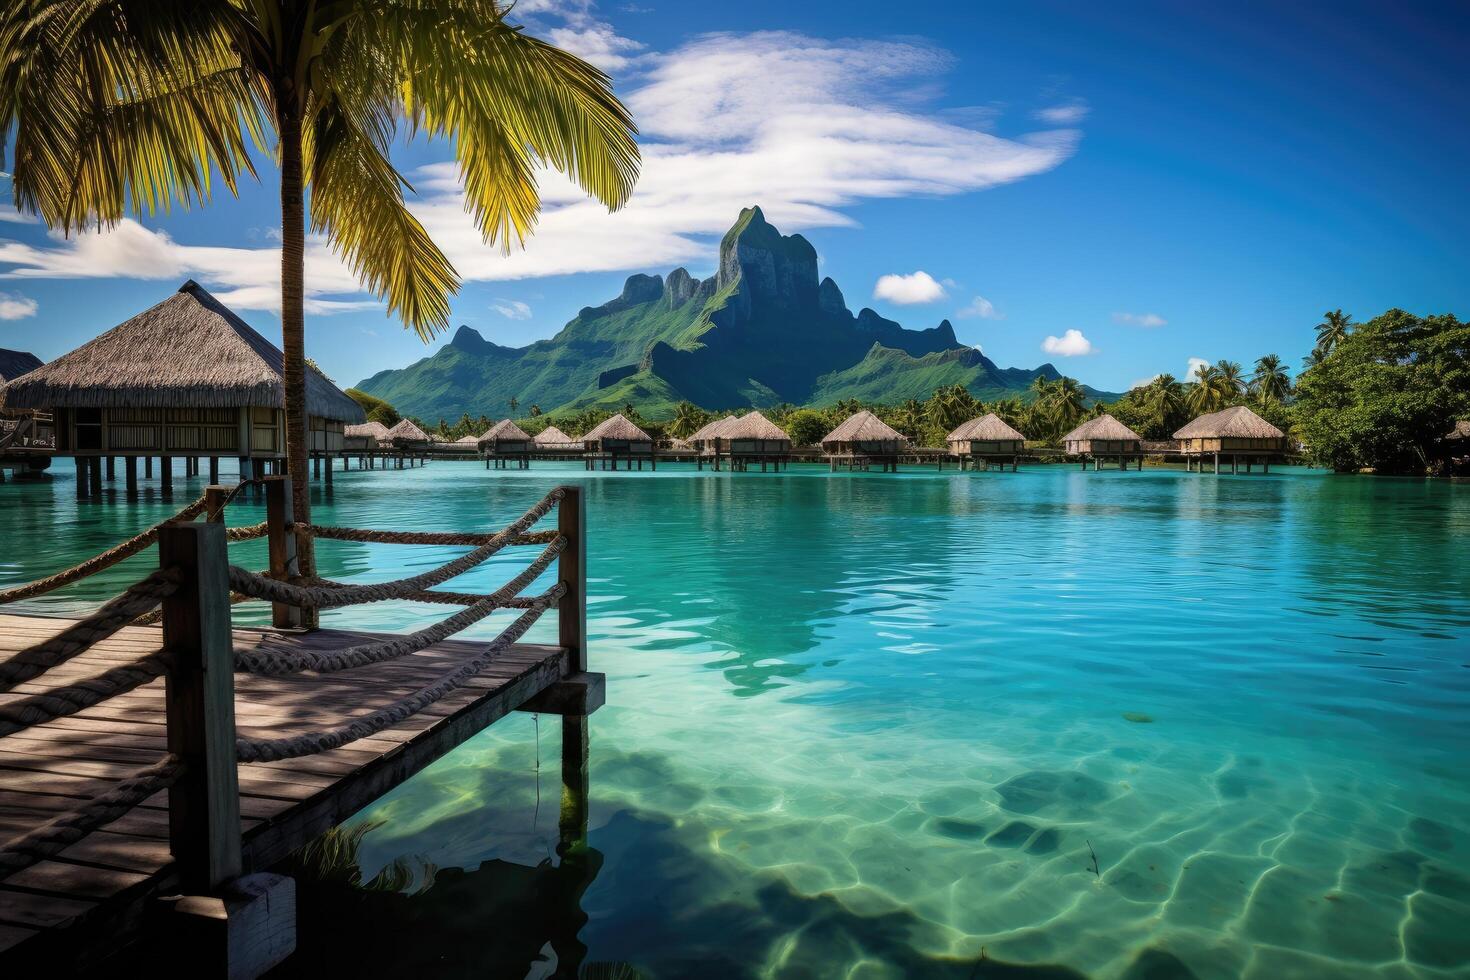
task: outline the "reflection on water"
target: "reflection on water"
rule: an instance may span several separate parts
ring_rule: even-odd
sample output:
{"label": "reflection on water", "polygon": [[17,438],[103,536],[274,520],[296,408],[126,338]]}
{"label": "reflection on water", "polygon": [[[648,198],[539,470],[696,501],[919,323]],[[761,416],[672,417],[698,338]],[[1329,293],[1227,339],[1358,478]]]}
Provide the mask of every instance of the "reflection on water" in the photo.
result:
{"label": "reflection on water", "polygon": [[[316,519],[360,526],[479,529],[503,523],[560,479],[588,487],[593,667],[609,673],[608,707],[593,716],[588,863],[560,885],[554,765],[559,737],[554,719],[510,716],[359,815],[383,824],[364,837],[359,858],[368,877],[401,855],[420,855],[443,870],[425,895],[371,896],[371,955],[381,973],[528,975],[538,954],[633,966],[644,976],[1460,977],[1470,972],[1470,728],[1470,495],[1463,484],[1333,477],[1296,471],[1237,478],[1036,468],[1016,474],[835,474],[800,466],[785,474],[601,473],[546,467],[515,473],[438,462],[422,470],[338,475],[334,498],[317,500]],[[70,556],[17,548],[0,555],[0,583],[29,579],[122,538],[165,513],[162,502],[78,507],[63,487],[6,486],[24,505],[0,510],[0,540],[67,540]],[[325,543],[324,571],[333,578],[386,579],[438,564],[453,550]],[[399,630],[442,616],[443,609],[388,603],[328,614],[327,622]],[[97,601],[147,567],[136,566],[43,605],[54,610]],[[490,589],[525,556],[501,556],[464,585]],[[239,563],[264,564],[250,544]],[[260,520],[252,504],[231,520]]]}

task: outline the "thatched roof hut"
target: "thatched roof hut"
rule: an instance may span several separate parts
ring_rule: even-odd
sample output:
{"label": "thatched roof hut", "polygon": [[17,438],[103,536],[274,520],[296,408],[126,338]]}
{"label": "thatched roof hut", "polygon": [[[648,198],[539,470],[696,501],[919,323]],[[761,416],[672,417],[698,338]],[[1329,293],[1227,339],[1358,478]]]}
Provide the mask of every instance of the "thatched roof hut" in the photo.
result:
{"label": "thatched roof hut", "polygon": [[[0,388],[0,408],[50,410],[56,414],[58,450],[77,454],[278,457],[284,454],[284,389],[282,352],[191,279],[170,297],[58,359],[31,370]],[[360,423],[365,417],[361,407],[317,370],[306,370],[306,398],[312,451],[341,450],[344,423]]]}
{"label": "thatched roof hut", "polygon": [[1083,423],[1064,436],[1062,441],[1066,452],[1073,455],[1122,454],[1135,454],[1141,452],[1141,436],[1109,414],[1102,414]]}
{"label": "thatched roof hut", "polygon": [[848,453],[866,455],[890,455],[898,453],[906,440],[903,435],[885,423],[870,411],[862,410],[849,417],[821,440],[822,448],[829,453]]}
{"label": "thatched roof hut", "polygon": [[343,434],[344,449],[352,450],[372,450],[389,443],[389,428],[376,420],[345,426]]}
{"label": "thatched roof hut", "polygon": [[513,453],[521,454],[529,452],[532,445],[532,437],[509,418],[497,423],[478,438],[478,445],[482,450],[492,454]]}
{"label": "thatched roof hut", "polygon": [[1173,437],[1179,441],[1179,449],[1185,453],[1242,451],[1247,452],[1281,452],[1285,450],[1286,434],[1245,406],[1235,406],[1221,411],[1200,416],[1176,431]]}
{"label": "thatched roof hut", "polygon": [[43,365],[42,361],[33,354],[29,352],[0,348],[0,382],[8,382]]}
{"label": "thatched roof hut", "polygon": [[947,435],[946,441],[952,455],[1013,455],[1023,451],[1025,436],[993,412],[964,422]]}
{"label": "thatched roof hut", "polygon": [[584,447],[590,449],[594,444],[617,443],[631,444],[646,443],[651,447],[652,439],[647,433],[620,414],[615,414],[584,435],[583,439]]}
{"label": "thatched roof hut", "polygon": [[581,442],[575,439],[554,425],[549,425],[533,438],[533,444],[537,449],[552,450],[577,450],[581,448]]}
{"label": "thatched roof hut", "polygon": [[697,430],[687,438],[687,442],[694,449],[703,452],[716,450],[722,429],[738,419],[732,414],[720,419],[711,421]]}
{"label": "thatched roof hut", "polygon": [[477,446],[480,438],[472,434],[468,434],[459,438],[454,441],[454,445],[474,447]]}
{"label": "thatched roof hut", "polygon": [[768,419],[760,411],[752,411],[721,426],[718,437],[732,454],[754,454],[787,453],[791,448],[791,440],[787,433]]}
{"label": "thatched roof hut", "polygon": [[411,420],[403,417],[398,423],[389,429],[386,435],[388,441],[400,447],[418,445],[427,446],[431,440],[428,434]]}

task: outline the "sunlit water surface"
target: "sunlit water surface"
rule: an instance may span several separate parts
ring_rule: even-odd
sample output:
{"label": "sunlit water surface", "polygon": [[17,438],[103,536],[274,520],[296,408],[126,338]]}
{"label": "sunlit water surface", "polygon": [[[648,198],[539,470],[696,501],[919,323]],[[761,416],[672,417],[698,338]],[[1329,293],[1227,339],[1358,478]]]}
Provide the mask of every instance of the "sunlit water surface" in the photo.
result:
{"label": "sunlit water surface", "polygon": [[[590,961],[630,963],[646,976],[1466,977],[1470,957],[1470,486],[1330,476],[1298,470],[1238,478],[1034,467],[1016,474],[832,474],[812,466],[784,474],[596,473],[541,463],[526,474],[441,462],[410,471],[338,473],[333,497],[317,496],[315,519],[362,526],[477,530],[502,524],[559,481],[587,487],[591,663],[609,676],[607,707],[592,718],[590,844],[601,864],[592,882],[562,905],[572,922],[518,924],[532,947],[569,929]],[[445,870],[556,863],[557,720],[518,714],[484,732],[359,815],[383,821],[362,846],[366,875],[399,856],[418,856]],[[172,510],[148,483],[140,500],[77,505],[69,481],[0,487],[0,585],[31,579],[111,544]],[[429,951],[417,927],[364,944],[380,971],[539,977],[559,958],[553,942],[539,964],[476,955],[506,923],[466,876],[443,870],[444,884],[403,902],[404,913],[458,939]],[[321,565],[328,576],[381,581],[440,563],[456,549],[324,543]],[[325,624],[401,630],[445,615],[443,607],[385,604],[327,614]],[[150,566],[151,554],[29,608],[62,613],[96,603]],[[479,569],[455,587],[490,589],[525,552]],[[263,544],[234,546],[240,564],[263,566]],[[232,509],[232,524],[261,520],[258,503]],[[236,621],[261,622],[257,607],[242,606]]]}

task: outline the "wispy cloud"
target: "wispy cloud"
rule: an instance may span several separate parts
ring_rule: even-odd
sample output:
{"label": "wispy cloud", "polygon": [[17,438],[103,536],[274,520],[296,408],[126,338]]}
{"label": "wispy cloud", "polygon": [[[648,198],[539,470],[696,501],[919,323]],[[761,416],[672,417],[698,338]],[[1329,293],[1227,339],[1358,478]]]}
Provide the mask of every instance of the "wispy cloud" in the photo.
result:
{"label": "wispy cloud", "polygon": [[1147,386],[1163,375],[1157,374],[1152,376],[1134,381],[1128,386],[1128,390],[1132,390],[1138,388]]}
{"label": "wispy cloud", "polygon": [[1161,316],[1153,312],[1139,314],[1128,312],[1114,312],[1111,317],[1114,323],[1122,325],[1131,325],[1149,328],[1155,328],[1165,326],[1168,321]]}
{"label": "wispy cloud", "polygon": [[1198,357],[1190,357],[1185,371],[1184,380],[1189,381],[1196,380],[1196,373],[1199,368],[1207,366],[1211,363],[1206,359]]}
{"label": "wispy cloud", "polygon": [[1042,343],[1041,348],[1045,353],[1066,357],[1088,355],[1094,353],[1095,349],[1089,340],[1078,329],[1067,329],[1061,337],[1053,336],[1047,336]]}
{"label": "wispy cloud", "polygon": [[1082,122],[1090,112],[1090,106],[1083,100],[1074,100],[1067,103],[1047,107],[1037,110],[1034,115],[1039,120],[1052,125],[1073,126]]}
{"label": "wispy cloud", "polygon": [[[939,47],[912,41],[823,40],[789,32],[702,35],[669,52],[642,54],[625,97],[640,126],[643,166],[637,190],[627,207],[612,215],[557,173],[538,175],[544,211],[528,246],[506,258],[485,244],[465,210],[456,163],[422,166],[412,175],[419,194],[410,207],[467,281],[503,281],[565,274],[657,268],[707,259],[741,207],[757,203],[783,231],[855,225],[845,209],[864,200],[971,193],[1045,173],[1070,158],[1081,135],[1074,129],[1052,129],[1006,138],[955,122],[915,93],[949,68],[953,58]],[[35,245],[0,241],[0,277],[110,277],[173,280],[193,275],[238,308],[276,310],[279,305],[279,251],[272,246],[240,248],[185,244],[128,219],[113,230]],[[308,312],[320,314],[379,307],[320,237],[311,237],[307,252]],[[591,4],[566,0],[522,0],[517,13],[566,30],[602,32]],[[637,48],[609,41],[611,55],[633,58]]]}
{"label": "wispy cloud", "polygon": [[925,271],[919,270],[909,274],[889,274],[881,276],[876,282],[873,294],[874,299],[884,300],[901,305],[912,305],[932,303],[948,296],[945,287]]}
{"label": "wispy cloud", "polygon": [[975,295],[969,304],[957,311],[955,315],[960,318],[1004,319],[1004,314],[998,311],[990,301],[983,296]]}
{"label": "wispy cloud", "polygon": [[0,223],[31,224],[37,224],[39,219],[31,215],[21,213],[12,204],[0,204]]}
{"label": "wispy cloud", "polygon": [[527,303],[517,300],[496,298],[491,304],[491,309],[502,316],[514,320],[529,320],[532,316],[532,309]]}
{"label": "wispy cloud", "polygon": [[38,310],[38,304],[36,300],[18,293],[0,292],[0,320],[17,320],[34,316]]}

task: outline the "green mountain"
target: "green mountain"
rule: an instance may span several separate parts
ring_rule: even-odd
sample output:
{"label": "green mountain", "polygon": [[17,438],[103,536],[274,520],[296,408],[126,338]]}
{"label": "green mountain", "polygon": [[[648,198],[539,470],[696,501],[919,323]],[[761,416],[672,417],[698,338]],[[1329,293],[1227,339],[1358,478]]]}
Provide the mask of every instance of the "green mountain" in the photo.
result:
{"label": "green mountain", "polygon": [[709,409],[768,406],[775,403],[826,404],[848,397],[887,402],[926,397],[939,385],[959,382],[984,399],[1022,392],[1036,375],[1059,376],[1050,364],[1033,370],[1001,369],[975,349],[960,345],[948,320],[926,330],[909,330],[867,308],[853,315],[832,278],[817,279],[816,251],[801,235],[781,236],[757,207],[746,209],[721,241],[717,274],[701,282],[680,267],[665,277],[642,275],[629,276],[619,297],[601,306],[585,308],[553,337],[518,349],[492,344],[471,328],[461,327],[448,346],[406,368],[380,372],[355,386],[408,414],[426,418],[504,414],[510,399],[547,410],[634,405],[651,418],[666,417],[683,398]]}

